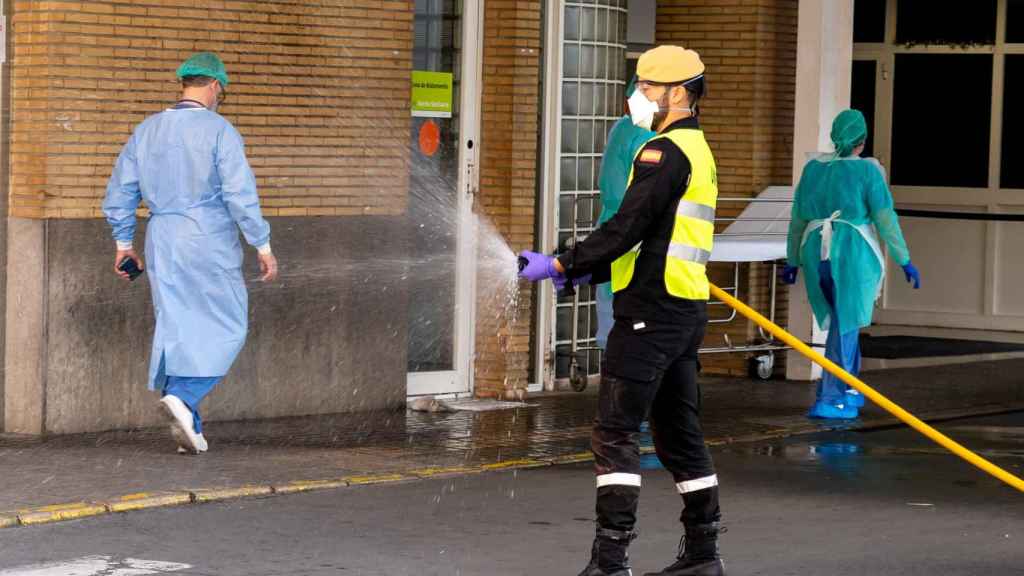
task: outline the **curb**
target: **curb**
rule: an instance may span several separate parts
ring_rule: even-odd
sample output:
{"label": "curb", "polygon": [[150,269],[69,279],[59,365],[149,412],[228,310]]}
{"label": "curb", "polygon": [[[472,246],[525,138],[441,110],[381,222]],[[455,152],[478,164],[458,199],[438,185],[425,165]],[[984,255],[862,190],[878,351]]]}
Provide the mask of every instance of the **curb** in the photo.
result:
{"label": "curb", "polygon": [[[590,451],[542,459],[520,459],[474,465],[439,468],[421,468],[408,471],[346,476],[338,478],[293,481],[278,485],[246,485],[234,487],[196,489],[191,491],[143,493],[124,495],[107,501],[67,503],[9,512],[0,512],[0,529],[53,523],[111,514],[166,507],[219,502],[243,498],[253,498],[368,485],[408,483],[423,480],[471,475],[491,472],[528,469],[594,461]],[[708,439],[706,444],[713,446],[764,441],[831,431],[818,425],[808,424],[743,436],[730,436]],[[969,417],[983,417],[1019,411],[1024,405],[994,407],[987,410],[951,410],[936,412],[921,418],[932,423]],[[844,429],[858,431],[887,428],[903,425],[897,418],[882,416],[859,422]],[[640,446],[641,455],[655,454],[654,446]]]}
{"label": "curb", "polygon": [[17,526],[19,523],[18,516],[11,514],[0,514],[0,529]]}
{"label": "curb", "polygon": [[191,493],[191,501],[197,503],[207,503],[240,498],[249,497],[267,496],[273,494],[274,490],[272,486],[259,486],[248,485],[246,486],[216,489],[202,489],[196,490]]}
{"label": "curb", "polygon": [[106,503],[108,511],[112,513],[119,513],[168,506],[187,504],[192,502],[193,495],[188,492],[174,492],[162,493],[141,493],[126,495]]}
{"label": "curb", "polygon": [[311,480],[295,481],[278,486],[273,486],[274,494],[293,494],[325,489],[340,488],[349,486],[348,482],[342,479],[336,480]]}
{"label": "curb", "polygon": [[61,504],[37,508],[19,513],[17,517],[20,524],[25,525],[31,525],[49,523],[77,519],[106,514],[108,510],[107,506],[103,504],[76,502],[78,503]]}

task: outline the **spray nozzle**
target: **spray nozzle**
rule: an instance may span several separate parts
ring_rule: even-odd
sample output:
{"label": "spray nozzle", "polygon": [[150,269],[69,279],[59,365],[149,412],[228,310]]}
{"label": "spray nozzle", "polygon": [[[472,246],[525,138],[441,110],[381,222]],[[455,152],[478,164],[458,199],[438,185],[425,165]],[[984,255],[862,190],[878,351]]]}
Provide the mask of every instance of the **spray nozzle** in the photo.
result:
{"label": "spray nozzle", "polygon": [[518,256],[518,272],[522,272],[529,262],[528,259],[522,256]]}

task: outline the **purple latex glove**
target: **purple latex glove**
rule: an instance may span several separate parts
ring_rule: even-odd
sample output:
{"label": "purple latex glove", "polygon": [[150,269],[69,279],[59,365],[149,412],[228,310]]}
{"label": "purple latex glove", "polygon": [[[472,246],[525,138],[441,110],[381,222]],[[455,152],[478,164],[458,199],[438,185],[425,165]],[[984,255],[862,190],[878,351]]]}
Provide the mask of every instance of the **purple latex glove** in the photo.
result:
{"label": "purple latex glove", "polygon": [[564,282],[565,276],[555,268],[555,257],[529,251],[524,251],[518,256],[526,261],[519,273],[519,277],[533,282],[537,282],[550,278],[559,278]]}
{"label": "purple latex glove", "polygon": [[[556,291],[561,292],[565,287],[569,280],[560,274],[558,277],[553,277],[553,281]],[[584,284],[589,284],[591,279],[591,274],[587,274],[587,275],[573,279],[572,284],[573,287],[577,287]]]}

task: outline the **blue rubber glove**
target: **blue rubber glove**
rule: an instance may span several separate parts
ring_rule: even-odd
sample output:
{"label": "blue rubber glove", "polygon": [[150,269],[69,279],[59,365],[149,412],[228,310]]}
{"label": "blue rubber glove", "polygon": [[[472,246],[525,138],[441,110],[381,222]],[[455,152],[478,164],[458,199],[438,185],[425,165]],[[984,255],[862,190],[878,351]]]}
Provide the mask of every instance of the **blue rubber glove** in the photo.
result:
{"label": "blue rubber glove", "polygon": [[796,284],[798,275],[799,267],[794,266],[786,265],[781,272],[781,276],[784,283],[790,285]]}
{"label": "blue rubber glove", "polygon": [[550,278],[559,278],[564,282],[565,276],[555,268],[555,257],[529,251],[522,251],[519,256],[521,259],[525,259],[526,263],[519,272],[519,277],[533,282],[537,282]]}
{"label": "blue rubber glove", "polygon": [[920,289],[920,274],[916,267],[912,263],[908,261],[908,263],[902,266],[907,282],[912,283],[914,289]]}

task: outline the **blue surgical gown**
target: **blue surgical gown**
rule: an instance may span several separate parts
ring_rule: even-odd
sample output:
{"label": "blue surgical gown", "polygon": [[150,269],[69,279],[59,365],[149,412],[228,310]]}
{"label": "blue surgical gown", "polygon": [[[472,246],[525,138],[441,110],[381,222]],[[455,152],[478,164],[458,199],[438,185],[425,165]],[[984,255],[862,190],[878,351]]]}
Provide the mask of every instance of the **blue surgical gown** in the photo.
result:
{"label": "blue surgical gown", "polygon": [[[826,156],[811,160],[805,165],[795,193],[788,239],[788,264],[801,267],[814,315],[820,327],[827,329],[831,323],[832,309],[820,286],[819,265],[821,258],[822,229],[818,228],[808,235],[806,242],[802,243],[805,230],[813,221],[827,219],[838,210],[841,219],[855,226],[874,227],[896,262],[902,266],[910,261],[910,256],[893,207],[893,199],[877,159],[853,157],[834,160]],[[845,333],[870,325],[883,269],[874,250],[857,229],[844,223],[835,223],[829,256],[835,289],[835,310],[841,330]]]}
{"label": "blue surgical gown", "polygon": [[[634,125],[628,115],[619,119],[613,126],[608,136],[607,144],[603,153],[599,181],[599,186],[602,209],[599,218],[598,225],[604,224],[616,214],[624,197],[635,156],[643,146],[656,133]],[[610,283],[604,283],[597,288],[597,306],[598,322],[597,343],[603,349],[613,324],[612,302],[613,298]]]}
{"label": "blue surgical gown", "polygon": [[270,227],[261,214],[254,175],[245,157],[243,140],[235,128],[221,116],[204,108],[169,109],[146,119],[135,130],[119,156],[109,182],[103,209],[117,241],[133,241],[136,225],[136,210],[143,199],[150,212],[145,245],[146,269],[151,286],[156,318],[149,373],[149,388],[163,389],[167,375],[191,377],[224,377],[243,345],[247,334],[248,302],[242,271],[243,256],[239,238],[239,228],[249,244],[258,247],[269,243]]}

